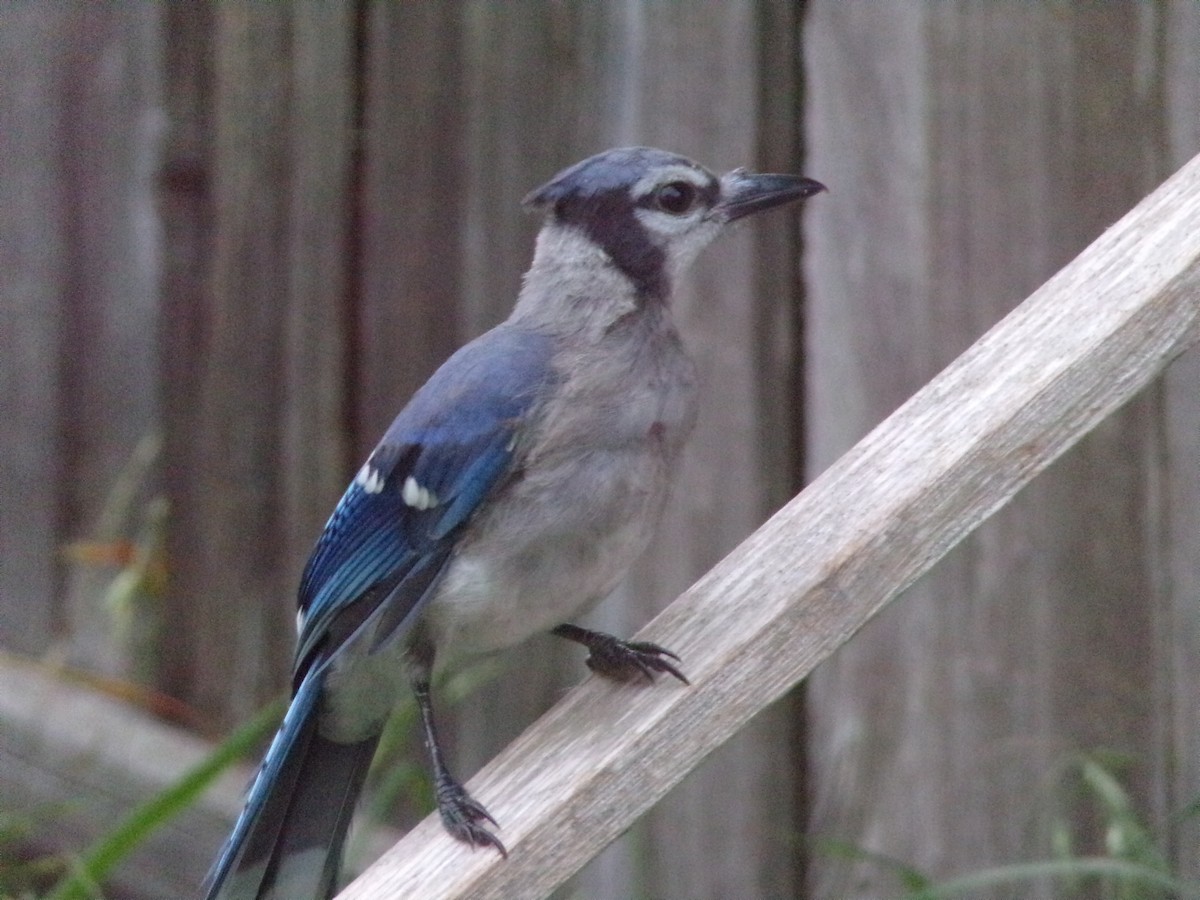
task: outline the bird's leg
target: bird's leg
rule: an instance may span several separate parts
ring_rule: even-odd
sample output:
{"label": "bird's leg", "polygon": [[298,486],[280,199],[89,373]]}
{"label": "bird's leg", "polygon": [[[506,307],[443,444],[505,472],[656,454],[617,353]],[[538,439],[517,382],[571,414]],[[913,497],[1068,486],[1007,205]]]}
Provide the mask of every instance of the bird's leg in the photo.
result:
{"label": "bird's leg", "polygon": [[584,646],[590,651],[585,663],[590,669],[600,675],[624,682],[640,679],[652,681],[656,673],[668,673],[686,684],[690,683],[680,670],[668,660],[679,661],[679,656],[654,643],[624,641],[605,633],[594,631],[570,624],[563,624],[554,628],[551,633]]}
{"label": "bird's leg", "polygon": [[500,827],[486,809],[471,797],[462,785],[450,772],[445,762],[434,719],[428,678],[422,678],[414,682],[413,689],[421,715],[424,738],[432,765],[436,803],[444,826],[453,837],[470,845],[479,847],[492,846],[507,859],[507,852],[502,842],[483,826],[484,821]]}

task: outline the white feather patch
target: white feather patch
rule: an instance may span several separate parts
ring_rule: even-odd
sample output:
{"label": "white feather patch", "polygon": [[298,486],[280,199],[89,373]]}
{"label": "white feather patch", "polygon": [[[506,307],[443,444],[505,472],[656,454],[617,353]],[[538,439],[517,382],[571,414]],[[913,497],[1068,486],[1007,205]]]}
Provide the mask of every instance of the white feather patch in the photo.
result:
{"label": "white feather patch", "polygon": [[420,485],[413,476],[409,475],[405,480],[402,491],[402,498],[408,506],[423,511],[437,506],[440,501],[435,493]]}
{"label": "white feather patch", "polygon": [[366,493],[375,494],[380,493],[383,489],[386,480],[378,469],[374,468],[369,461],[358,471],[355,480],[363,489]]}

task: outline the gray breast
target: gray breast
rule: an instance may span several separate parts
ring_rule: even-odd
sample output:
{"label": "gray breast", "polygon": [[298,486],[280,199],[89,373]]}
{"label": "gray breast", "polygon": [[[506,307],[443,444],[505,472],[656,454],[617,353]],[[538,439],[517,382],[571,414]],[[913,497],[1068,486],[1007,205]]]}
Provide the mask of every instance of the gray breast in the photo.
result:
{"label": "gray breast", "polygon": [[643,550],[657,525],[679,454],[696,417],[695,371],[672,330],[657,328],[558,354],[562,381],[532,427],[516,473],[472,523],[430,614],[439,645],[455,656],[505,647],[568,619],[612,590]]}
{"label": "gray breast", "polygon": [[550,452],[577,447],[632,450],[643,445],[648,452],[663,453],[672,461],[689,435],[695,421],[697,402],[694,366],[662,310],[637,312],[613,324],[602,340],[562,351],[556,363],[563,384],[544,421],[550,422],[540,436],[541,451]]}

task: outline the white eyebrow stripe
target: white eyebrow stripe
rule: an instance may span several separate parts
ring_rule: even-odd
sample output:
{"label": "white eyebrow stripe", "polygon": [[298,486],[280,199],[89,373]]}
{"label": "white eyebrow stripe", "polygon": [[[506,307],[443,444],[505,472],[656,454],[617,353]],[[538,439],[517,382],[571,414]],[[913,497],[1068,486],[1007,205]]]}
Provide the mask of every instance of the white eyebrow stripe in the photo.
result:
{"label": "white eyebrow stripe", "polygon": [[684,165],[676,165],[668,167],[655,168],[636,182],[630,192],[630,196],[636,198],[644,196],[657,186],[674,181],[686,181],[699,188],[703,188],[709,184],[709,178],[705,173]]}

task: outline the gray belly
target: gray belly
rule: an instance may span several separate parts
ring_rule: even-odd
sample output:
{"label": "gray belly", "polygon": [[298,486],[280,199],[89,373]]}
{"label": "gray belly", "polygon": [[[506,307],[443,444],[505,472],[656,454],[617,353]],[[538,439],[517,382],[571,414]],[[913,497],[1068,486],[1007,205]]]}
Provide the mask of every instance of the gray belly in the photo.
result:
{"label": "gray belly", "polygon": [[611,592],[646,546],[656,526],[666,498],[669,473],[664,455],[648,446],[638,451],[603,454],[603,459],[577,459],[564,466],[525,477],[509,487],[472,526],[424,617],[438,653],[440,662],[508,647],[571,618]]}

